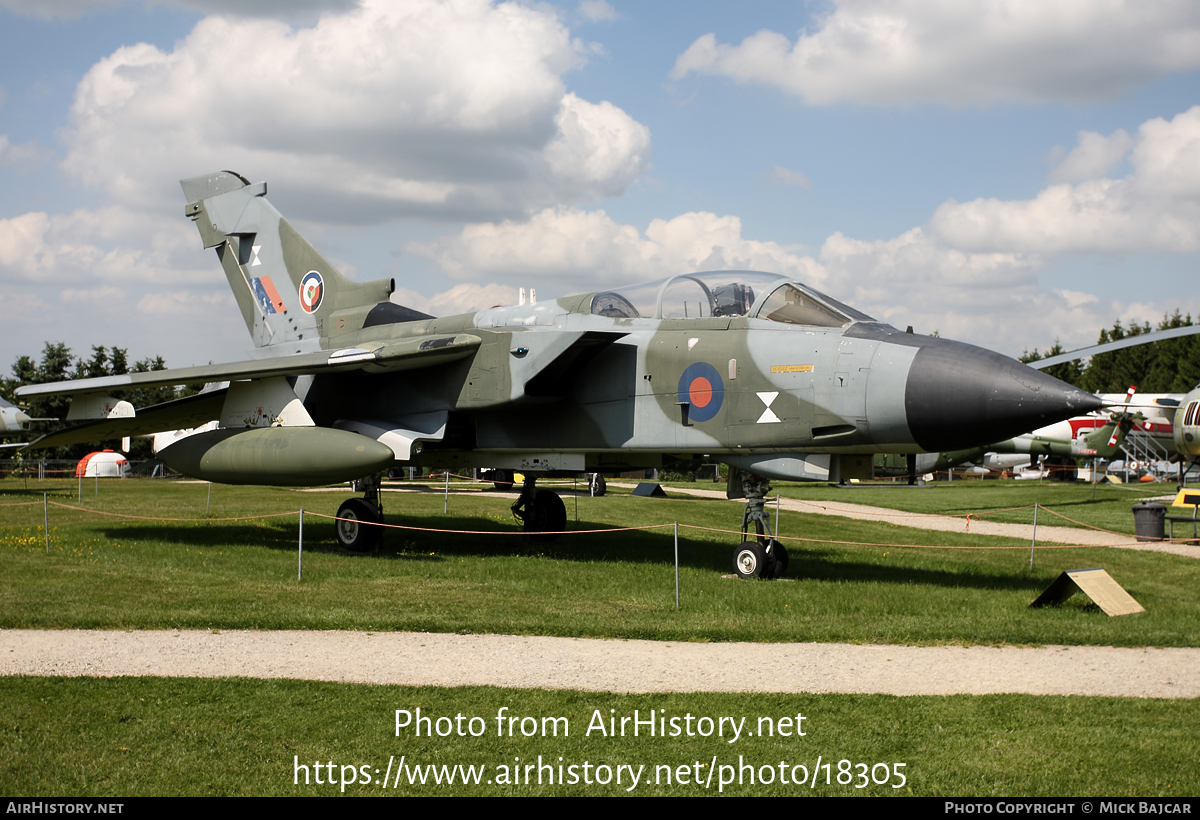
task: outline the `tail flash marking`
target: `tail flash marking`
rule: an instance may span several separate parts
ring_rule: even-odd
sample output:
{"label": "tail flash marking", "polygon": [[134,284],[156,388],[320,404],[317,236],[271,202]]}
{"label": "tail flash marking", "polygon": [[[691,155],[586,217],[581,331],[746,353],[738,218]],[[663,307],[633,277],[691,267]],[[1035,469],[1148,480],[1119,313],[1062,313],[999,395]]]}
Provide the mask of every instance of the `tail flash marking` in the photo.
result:
{"label": "tail flash marking", "polygon": [[286,308],[284,303],[273,283],[268,275],[264,275],[252,280],[251,285],[257,300],[265,313],[272,314],[285,312]]}

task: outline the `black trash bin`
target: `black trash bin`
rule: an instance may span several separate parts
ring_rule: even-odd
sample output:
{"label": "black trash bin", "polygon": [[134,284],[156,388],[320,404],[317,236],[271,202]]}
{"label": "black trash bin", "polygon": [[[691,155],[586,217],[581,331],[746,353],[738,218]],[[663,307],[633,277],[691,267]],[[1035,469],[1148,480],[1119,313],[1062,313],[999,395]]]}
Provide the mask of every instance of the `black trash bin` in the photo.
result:
{"label": "black trash bin", "polygon": [[1165,540],[1165,506],[1159,503],[1151,502],[1142,502],[1134,505],[1132,509],[1135,520],[1135,532],[1136,540],[1140,542]]}

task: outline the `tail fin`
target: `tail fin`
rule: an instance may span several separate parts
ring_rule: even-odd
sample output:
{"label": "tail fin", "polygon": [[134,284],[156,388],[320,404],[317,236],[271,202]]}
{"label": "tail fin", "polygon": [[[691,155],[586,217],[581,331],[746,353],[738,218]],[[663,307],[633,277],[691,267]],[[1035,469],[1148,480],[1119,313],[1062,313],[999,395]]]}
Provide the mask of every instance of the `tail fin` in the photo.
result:
{"label": "tail fin", "polygon": [[365,314],[380,303],[386,303],[395,287],[393,278],[356,284],[346,279],[266,200],[266,182],[252,184],[239,174],[224,171],[180,181],[188,203],[184,212],[196,223],[206,248],[215,248],[256,348],[273,348],[282,354],[319,349],[321,336],[339,334],[350,324],[354,330],[363,325],[357,314]]}
{"label": "tail fin", "polygon": [[1102,427],[1096,429],[1084,438],[1085,446],[1101,458],[1110,458],[1117,454],[1125,438],[1135,424],[1146,419],[1141,413],[1120,412],[1111,414],[1107,423]]}

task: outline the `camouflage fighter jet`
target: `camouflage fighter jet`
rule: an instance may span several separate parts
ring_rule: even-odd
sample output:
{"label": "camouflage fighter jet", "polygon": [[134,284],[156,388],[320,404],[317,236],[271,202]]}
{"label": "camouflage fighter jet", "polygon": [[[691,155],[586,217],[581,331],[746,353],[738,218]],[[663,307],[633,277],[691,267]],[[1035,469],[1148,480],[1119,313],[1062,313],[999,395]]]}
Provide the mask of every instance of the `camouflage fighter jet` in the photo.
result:
{"label": "camouflage fighter jet", "polygon": [[[391,301],[395,280],[347,281],[268,203],[266,184],[221,172],[182,181],[187,213],[220,260],[256,348],[249,361],[22,387],[17,395],[73,394],[69,420],[82,422],[34,443],[43,446],[142,435],[221,421],[219,429],[184,437],[158,454],[169,466],[191,477],[235,484],[316,485],[354,480],[364,496],[348,499],[338,512],[337,539],[348,550],[370,549],[380,537],[379,476],[393,466],[488,467],[522,472],[526,478],[513,510],[530,533],[555,533],[565,528],[565,508],[557,493],[537,486],[539,476],[648,468],[703,454],[730,465],[730,496],[748,499],[742,530],[755,529],[735,551],[735,568],[742,577],[778,576],[786,566],[786,551],[772,539],[762,503],[771,479],[833,481],[870,473],[870,454],[938,452],[978,446],[1097,408],[1101,400],[1007,357],[966,344],[899,331],[783,275],[738,271],[687,273],[650,283],[437,319]],[[119,412],[110,392],[132,387],[224,381],[229,385],[156,406]]]}

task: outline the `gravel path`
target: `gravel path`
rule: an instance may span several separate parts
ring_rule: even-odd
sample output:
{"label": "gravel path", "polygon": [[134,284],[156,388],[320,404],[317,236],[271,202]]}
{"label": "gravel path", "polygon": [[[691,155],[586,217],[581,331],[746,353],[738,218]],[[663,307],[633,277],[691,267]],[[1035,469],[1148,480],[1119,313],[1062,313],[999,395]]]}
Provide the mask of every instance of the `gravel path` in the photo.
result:
{"label": "gravel path", "polygon": [[893,645],[700,643],[575,639],[526,636],[345,632],[0,630],[0,675],[222,677],[282,678],[382,684],[454,686],[473,685],[643,693],[696,691],[814,693],[830,692],[929,695],[1010,693],[1171,698],[1200,697],[1200,648],[1026,647],[910,647]]}

